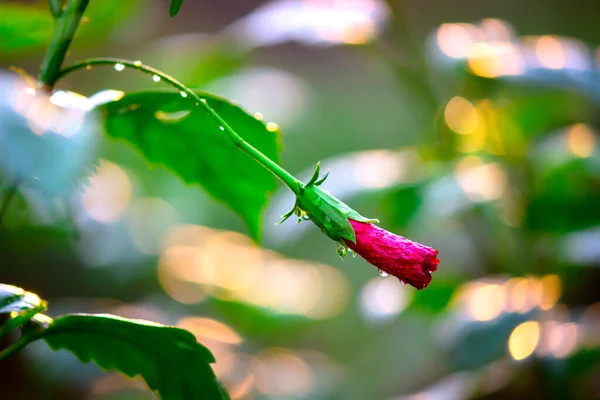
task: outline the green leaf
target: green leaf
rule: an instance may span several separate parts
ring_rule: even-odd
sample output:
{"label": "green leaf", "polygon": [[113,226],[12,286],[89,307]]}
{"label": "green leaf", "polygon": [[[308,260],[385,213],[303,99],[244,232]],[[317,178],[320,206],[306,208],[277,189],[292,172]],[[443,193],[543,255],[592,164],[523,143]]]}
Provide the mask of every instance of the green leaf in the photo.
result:
{"label": "green leaf", "polygon": [[53,18],[47,10],[38,8],[19,5],[12,3],[0,4],[0,53],[25,52],[37,49],[47,44],[52,36],[53,26]]}
{"label": "green leaf", "polygon": [[182,329],[140,320],[130,320],[110,315],[71,314],[56,318],[52,324],[37,335],[43,338],[53,350],[64,349],[74,353],[81,362],[93,361],[105,370],[117,370],[131,377],[141,375],[151,390],[158,392],[163,400],[178,400],[197,399],[208,400],[229,398],[215,376],[210,364],[215,362],[214,357],[208,349],[197,342],[193,334]]}
{"label": "green leaf", "polygon": [[169,9],[170,17],[172,18],[176,16],[180,9],[183,3],[183,0],[171,0],[170,11]]}
{"label": "green leaf", "polygon": [[[166,91],[132,93],[116,101],[99,106],[106,114],[106,129],[109,136],[126,140],[135,146],[147,160],[154,164],[162,165],[190,184],[199,183],[214,197],[226,204],[241,216],[255,239],[259,238],[261,213],[272,191],[276,189],[277,183],[274,177],[253,159],[238,149],[205,111],[198,107],[188,98],[184,98],[178,93]],[[204,93],[197,93],[235,130],[247,141],[274,161],[278,163],[278,132],[270,132],[263,122],[259,121],[237,106],[221,98]]]}
{"label": "green leaf", "polygon": [[14,286],[5,284],[0,284],[0,314],[3,314],[13,312],[20,312],[38,308],[46,303],[37,295]]}
{"label": "green leaf", "polygon": [[525,226],[534,231],[556,234],[561,234],[593,227],[600,223],[600,180],[600,176],[595,170],[594,161],[590,159],[579,159],[575,158],[548,171],[544,176],[540,176],[536,184],[536,189],[526,205]]}

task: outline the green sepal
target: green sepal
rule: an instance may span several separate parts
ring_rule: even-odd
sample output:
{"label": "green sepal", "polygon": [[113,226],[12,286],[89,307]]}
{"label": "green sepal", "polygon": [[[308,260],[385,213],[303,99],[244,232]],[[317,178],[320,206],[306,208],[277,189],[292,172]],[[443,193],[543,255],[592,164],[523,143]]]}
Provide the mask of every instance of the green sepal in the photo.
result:
{"label": "green sepal", "polygon": [[[317,163],[317,167],[312,177],[297,197],[296,203],[293,210],[285,216],[289,217],[294,213],[304,220],[307,217],[312,221],[328,236],[339,243],[344,244],[344,239],[355,243],[356,239],[354,230],[348,219],[366,223],[379,222],[378,220],[364,217],[343,202],[319,187],[324,181],[327,176],[326,174],[322,179],[318,179],[320,165]],[[348,252],[346,248],[344,255]]]}

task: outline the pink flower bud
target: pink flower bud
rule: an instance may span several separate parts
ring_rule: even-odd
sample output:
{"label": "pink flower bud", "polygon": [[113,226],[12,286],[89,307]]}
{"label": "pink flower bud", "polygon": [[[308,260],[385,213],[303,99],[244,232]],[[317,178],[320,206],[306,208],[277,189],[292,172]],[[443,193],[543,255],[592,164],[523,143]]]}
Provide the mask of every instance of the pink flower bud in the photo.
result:
{"label": "pink flower bud", "polygon": [[344,239],[348,246],[367,261],[381,270],[398,278],[401,282],[409,284],[420,290],[428,286],[432,278],[430,273],[437,270],[439,262],[437,258],[438,250],[425,246],[389,232],[370,223],[364,223],[348,219],[355,231],[356,237],[356,243]]}

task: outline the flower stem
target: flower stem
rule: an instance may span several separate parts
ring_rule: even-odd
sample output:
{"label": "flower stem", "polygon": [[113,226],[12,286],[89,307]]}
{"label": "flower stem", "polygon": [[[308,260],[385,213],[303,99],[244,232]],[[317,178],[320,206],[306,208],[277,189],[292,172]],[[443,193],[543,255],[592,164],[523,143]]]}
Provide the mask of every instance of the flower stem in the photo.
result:
{"label": "flower stem", "polygon": [[296,196],[303,190],[304,184],[257,149],[242,138],[207,102],[193,91],[174,78],[154,68],[143,64],[139,61],[133,61],[114,58],[95,58],[78,62],[63,69],[58,73],[56,80],[74,71],[87,68],[96,65],[109,65],[113,66],[118,65],[134,69],[143,73],[159,77],[170,85],[178,89],[188,97],[194,100],[197,106],[202,107],[224,130],[227,135],[237,147],[254,159],[271,172],[292,190]]}
{"label": "flower stem", "polygon": [[56,10],[51,1],[51,10],[55,17],[55,23],[54,32],[48,50],[45,55],[38,78],[42,87],[47,90],[51,90],[58,78],[60,69],[81,19],[90,0],[69,0],[64,10],[59,12]]}

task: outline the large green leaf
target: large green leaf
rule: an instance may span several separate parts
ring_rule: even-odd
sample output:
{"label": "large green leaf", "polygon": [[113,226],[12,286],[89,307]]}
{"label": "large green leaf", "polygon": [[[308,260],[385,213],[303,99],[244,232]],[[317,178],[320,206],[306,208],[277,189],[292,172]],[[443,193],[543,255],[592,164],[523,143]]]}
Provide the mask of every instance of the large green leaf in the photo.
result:
{"label": "large green leaf", "polygon": [[182,329],[139,320],[130,320],[110,315],[71,314],[57,318],[47,328],[38,334],[55,350],[65,349],[73,353],[83,362],[93,361],[102,368],[108,370],[117,370],[131,377],[141,375],[151,389],[159,393],[164,400],[219,399],[228,399],[228,396],[216,378],[210,364],[215,362],[214,357],[208,349],[197,342],[193,334]]}
{"label": "large green leaf", "polygon": [[[106,114],[106,130],[110,136],[127,140],[132,144],[152,163],[164,166],[179,176],[187,183],[199,183],[213,196],[226,204],[242,216],[254,238],[259,238],[261,212],[270,194],[276,187],[276,179],[255,161],[237,148],[207,113],[188,98],[183,98],[179,93],[154,91],[129,94],[120,99],[100,106]],[[247,141],[274,161],[278,163],[278,132],[270,132],[263,123],[228,101],[205,93],[198,93],[222,118]]]}

